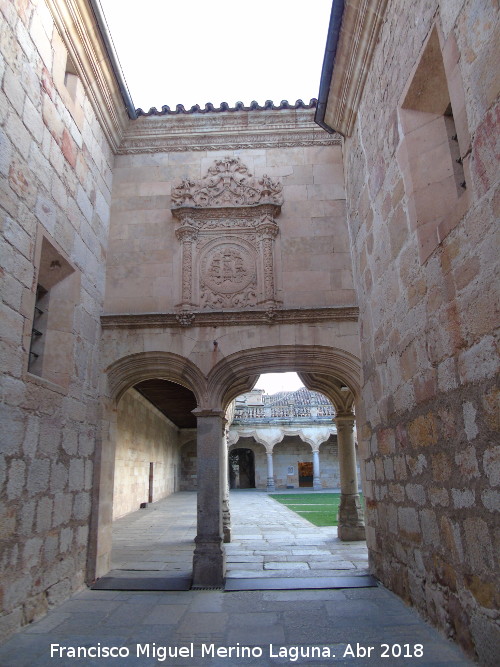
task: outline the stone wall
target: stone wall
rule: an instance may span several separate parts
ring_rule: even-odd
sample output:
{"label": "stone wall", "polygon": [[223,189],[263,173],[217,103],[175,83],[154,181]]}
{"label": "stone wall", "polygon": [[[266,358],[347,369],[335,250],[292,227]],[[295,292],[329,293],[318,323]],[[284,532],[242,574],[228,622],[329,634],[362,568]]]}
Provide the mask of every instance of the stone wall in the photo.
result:
{"label": "stone wall", "polygon": [[[338,458],[338,447],[337,438],[332,436],[327,442],[321,444],[319,449],[320,465],[320,479],[323,488],[334,489],[340,489],[340,474]],[[358,470],[358,481],[359,479],[359,468]]]}
{"label": "stone wall", "polygon": [[[500,450],[498,446],[498,390],[494,382],[498,368],[495,329],[498,319],[498,180],[495,123],[498,118],[498,66],[491,58],[499,39],[496,3],[483,0],[429,2],[389,1],[352,136],[345,143],[348,214],[359,303],[364,385],[359,419],[367,505],[367,533],[372,570],[381,580],[486,664],[493,664],[499,652],[498,615],[500,600],[498,591]],[[444,211],[441,204],[447,193],[425,189],[433,177],[441,150],[431,126],[418,143],[411,144],[407,117],[401,111],[407,99],[428,38],[436,39],[433,57],[441,58],[453,109],[458,145],[463,163],[465,184]]]}
{"label": "stone wall", "polygon": [[[78,76],[65,80],[69,57],[44,1],[25,0],[0,4],[0,208],[2,219],[2,307],[1,318],[3,391],[0,468],[1,518],[1,582],[2,615],[0,625],[2,637],[42,615],[47,609],[83,585],[85,577],[93,476],[93,458],[98,424],[99,322],[103,298],[113,154]],[[45,334],[45,347],[37,366],[29,363],[37,284],[43,281],[50,295],[49,320]]]}
{"label": "stone wall", "polygon": [[[345,199],[341,148],[338,144],[326,145],[214,150],[184,150],[180,152],[130,153],[117,156],[115,164],[106,293],[106,312],[111,313],[172,312],[181,301],[181,241],[175,236],[176,223],[171,214],[171,190],[183,179],[200,180],[216,160],[226,156],[237,156],[255,177],[261,178],[264,174],[282,181],[284,202],[277,220],[279,233],[274,243],[276,296],[282,308],[349,306],[355,304],[348,235],[345,219]],[[235,112],[226,118],[228,124],[238,122],[243,133],[250,118],[256,128],[269,123],[289,122],[295,111],[284,110],[269,112]],[[177,125],[186,120],[180,117],[152,118],[139,118],[131,132],[154,131],[159,123],[164,132],[179,132]],[[194,118],[207,135],[213,131],[216,144],[220,118],[208,114]],[[312,127],[312,113],[307,113],[308,128]],[[199,309],[199,304],[193,304],[193,310]]]}
{"label": "stone wall", "polygon": [[181,469],[179,491],[195,491],[197,488],[197,446],[196,441],[191,441],[183,445],[181,451]]}
{"label": "stone wall", "polygon": [[[288,486],[299,487],[299,479],[298,462],[312,462],[312,450],[309,444],[302,442],[298,437],[286,436],[281,443],[278,443],[273,449],[273,465],[276,488],[285,488]],[[293,465],[293,474],[288,474],[288,468]]]}
{"label": "stone wall", "polygon": [[[276,488],[284,488],[292,484],[295,488],[299,487],[298,471],[297,462],[313,462],[311,445],[303,442],[298,436],[285,436],[282,442],[275,445],[273,449],[273,466]],[[320,446],[320,477],[323,488],[340,488],[339,464],[338,459],[338,451],[336,436],[331,436],[329,440]],[[267,457],[263,445],[256,443],[254,439],[249,437],[241,437],[230,449],[248,448],[254,452],[255,462],[255,487],[263,489],[267,488]],[[293,466],[294,474],[290,476],[286,475],[289,466]]]}
{"label": "stone wall", "polygon": [[180,462],[178,442],[178,429],[159,410],[132,388],[119,401],[117,419],[118,431],[115,456],[115,467],[113,505],[113,518],[115,519],[140,508],[141,503],[148,502],[149,491],[150,463],[153,463],[153,485],[152,502],[156,502],[179,489],[179,474]]}

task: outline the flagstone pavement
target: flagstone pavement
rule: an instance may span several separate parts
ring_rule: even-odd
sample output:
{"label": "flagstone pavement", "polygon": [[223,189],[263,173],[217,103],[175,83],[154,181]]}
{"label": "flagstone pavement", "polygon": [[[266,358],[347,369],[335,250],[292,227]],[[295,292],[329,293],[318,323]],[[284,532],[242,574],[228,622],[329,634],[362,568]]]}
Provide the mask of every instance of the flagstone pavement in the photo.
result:
{"label": "flagstone pavement", "polygon": [[[14,636],[0,648],[1,667],[41,667],[78,664],[106,666],[181,665],[187,667],[299,665],[364,665],[371,667],[382,665],[473,665],[458,648],[420,618],[415,612],[382,586],[367,588],[292,590],[148,592],[131,591],[83,590]],[[340,543],[335,528],[317,528],[261,491],[231,491],[232,542],[226,545],[229,578],[266,577],[293,577],[356,576],[368,573],[365,543]],[[195,533],[196,493],[179,493],[115,522],[112,567],[116,570],[160,570],[168,575],[189,573]],[[120,653],[119,657],[107,657],[108,652]],[[71,657],[79,651],[82,658]]]}

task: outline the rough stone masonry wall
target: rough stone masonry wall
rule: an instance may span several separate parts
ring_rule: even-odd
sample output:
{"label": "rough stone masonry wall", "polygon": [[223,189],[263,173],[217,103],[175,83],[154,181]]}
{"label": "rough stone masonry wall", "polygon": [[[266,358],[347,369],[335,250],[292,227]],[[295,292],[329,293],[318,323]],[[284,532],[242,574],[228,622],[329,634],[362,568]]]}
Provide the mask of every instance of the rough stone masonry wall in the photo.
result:
{"label": "rough stone masonry wall", "polygon": [[170,421],[135,390],[131,389],[126,392],[118,404],[117,423],[118,430],[116,443],[113,506],[113,515],[114,519],[139,509],[141,503],[148,502],[149,488],[150,462],[154,463],[153,482],[153,503],[176,491],[180,465],[178,439],[178,430]]}
{"label": "rough stone masonry wall", "polygon": [[[2,238],[2,368],[3,374],[0,471],[1,605],[3,610],[0,624],[2,636],[41,616],[50,607],[84,584],[93,472],[93,456],[98,418],[98,355],[99,321],[104,289],[104,262],[107,242],[112,154],[82,87],[74,104],[63,85],[66,52],[44,1],[19,0],[0,2],[0,150]],[[72,355],[63,362],[69,365],[69,380],[64,388],[27,373],[28,348],[23,342],[23,330],[31,327],[36,283],[35,244],[42,230],[56,243],[80,276],[76,307],[71,315]]]}
{"label": "rough stone masonry wall", "polygon": [[[395,0],[389,4],[368,77],[353,137],[346,141],[346,178],[348,186],[348,212],[359,304],[364,382],[362,393],[365,414],[361,426],[367,505],[367,533],[372,569],[379,578],[485,664],[493,664],[500,653],[498,621],[500,536],[499,521],[500,463],[498,393],[494,380],[498,365],[494,324],[498,322],[498,276],[493,275],[498,263],[498,245],[495,241],[499,216],[498,175],[498,149],[495,154],[495,124],[498,118],[498,63],[491,59],[499,39],[496,3],[485,0],[429,2],[409,0]],[[407,196],[395,153],[401,140],[397,106],[435,17],[441,22],[445,39],[454,35],[460,55],[459,69],[465,94],[467,121],[471,137],[470,176],[467,186],[472,200],[467,213],[424,263],[420,263],[415,230],[410,227]]]}

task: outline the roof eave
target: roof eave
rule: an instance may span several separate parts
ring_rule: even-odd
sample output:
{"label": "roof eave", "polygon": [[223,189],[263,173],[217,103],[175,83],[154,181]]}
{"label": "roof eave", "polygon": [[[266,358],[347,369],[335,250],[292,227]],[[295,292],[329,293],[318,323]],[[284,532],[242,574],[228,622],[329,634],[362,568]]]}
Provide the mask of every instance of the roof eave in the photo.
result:
{"label": "roof eave", "polygon": [[387,0],[373,0],[369,2],[362,0],[351,0],[347,3],[342,0],[334,0],[333,2],[317,107],[315,122],[329,132],[337,132],[345,137],[352,134],[365,83],[384,16]]}

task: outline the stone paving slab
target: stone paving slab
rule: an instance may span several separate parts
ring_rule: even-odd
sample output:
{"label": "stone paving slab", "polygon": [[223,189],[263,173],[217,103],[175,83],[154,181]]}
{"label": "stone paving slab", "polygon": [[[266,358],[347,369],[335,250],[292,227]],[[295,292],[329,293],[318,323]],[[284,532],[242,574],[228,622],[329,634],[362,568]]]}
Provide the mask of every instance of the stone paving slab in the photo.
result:
{"label": "stone paving slab", "polygon": [[[367,546],[358,542],[340,543],[335,527],[317,527],[262,492],[238,490],[230,493],[232,528],[232,542],[226,545],[228,574],[232,576],[267,576],[269,571],[274,570],[287,577],[294,576],[294,570],[310,570],[310,577],[332,574],[334,570],[352,570],[358,573],[367,573]],[[176,494],[116,521],[113,530],[112,566],[114,570],[145,571],[160,570],[166,578],[190,571],[195,538],[196,494],[185,492]]]}
{"label": "stone paving slab", "polygon": [[[0,666],[5,667],[44,667],[77,664],[92,666],[148,667],[154,665],[201,667],[244,665],[259,667],[296,664],[320,667],[338,665],[388,665],[395,667],[411,664],[427,666],[473,665],[457,647],[420,619],[415,612],[381,586],[367,589],[217,592],[200,591],[153,593],[107,593],[112,599],[99,599],[100,591],[84,591],[38,622],[16,635],[0,649]],[[118,659],[112,657],[71,659],[66,655],[50,657],[51,644],[66,647],[116,647],[129,651],[129,655]],[[381,658],[384,643],[397,648],[408,644],[412,650],[422,650],[423,658]],[[234,656],[230,659],[216,654],[235,645],[242,647],[261,647],[262,653],[256,657]],[[192,653],[192,657],[159,659],[152,650],[177,651],[182,647]],[[373,655],[368,659],[354,655],[358,648],[373,646]],[[336,657],[292,657],[301,652],[306,656],[326,649]],[[150,655],[136,653],[149,650]]]}
{"label": "stone paving slab", "polygon": [[354,577],[344,576],[328,576],[314,578],[299,576],[294,576],[291,581],[285,577],[280,573],[281,577],[255,578],[238,578],[228,577],[226,581],[225,591],[248,590],[280,590],[323,589],[328,590],[338,588],[343,589],[373,587],[377,585],[376,581],[371,575]]}
{"label": "stone paving slab", "polygon": [[[383,587],[326,589],[325,571],[330,577],[340,577],[339,585],[348,583],[346,576],[359,584],[367,573],[365,544],[338,542],[335,529],[314,527],[263,493],[238,492],[231,496],[233,525],[242,526],[254,520],[252,540],[238,540],[228,545],[230,584],[241,587],[244,579],[260,578],[259,586],[283,586],[287,590],[201,591],[142,591],[84,590],[13,637],[0,650],[0,666],[5,667],[69,667],[72,663],[100,667],[147,667],[155,665],[194,667],[238,666],[261,667],[296,664],[312,667],[330,667],[334,664],[365,667],[420,665],[424,667],[473,665],[455,645],[449,642]],[[163,563],[167,566],[154,574],[163,576],[178,575],[177,567],[191,568],[195,522],[196,494],[183,493],[119,520],[115,525],[113,567],[146,561],[154,568]],[[117,647],[130,653],[122,658],[88,656],[78,659],[57,652],[51,657],[51,644],[78,649]],[[397,647],[422,645],[423,658],[381,658],[383,643]],[[308,569],[264,570],[264,563],[270,560],[284,566],[305,564]],[[288,538],[269,538],[271,524],[289,529]],[[353,656],[358,644],[362,647],[373,646],[374,653],[369,659]],[[219,654],[238,643],[247,653],[229,657]],[[188,657],[165,657],[163,652],[179,653],[182,648],[190,652]],[[309,569],[324,563],[336,568],[348,563],[350,569]],[[305,590],[289,590],[300,583],[299,577],[304,578]],[[318,651],[329,651],[331,655],[318,657]],[[298,561],[280,561],[284,558],[299,557]],[[240,562],[231,562],[230,558],[245,558]]]}

